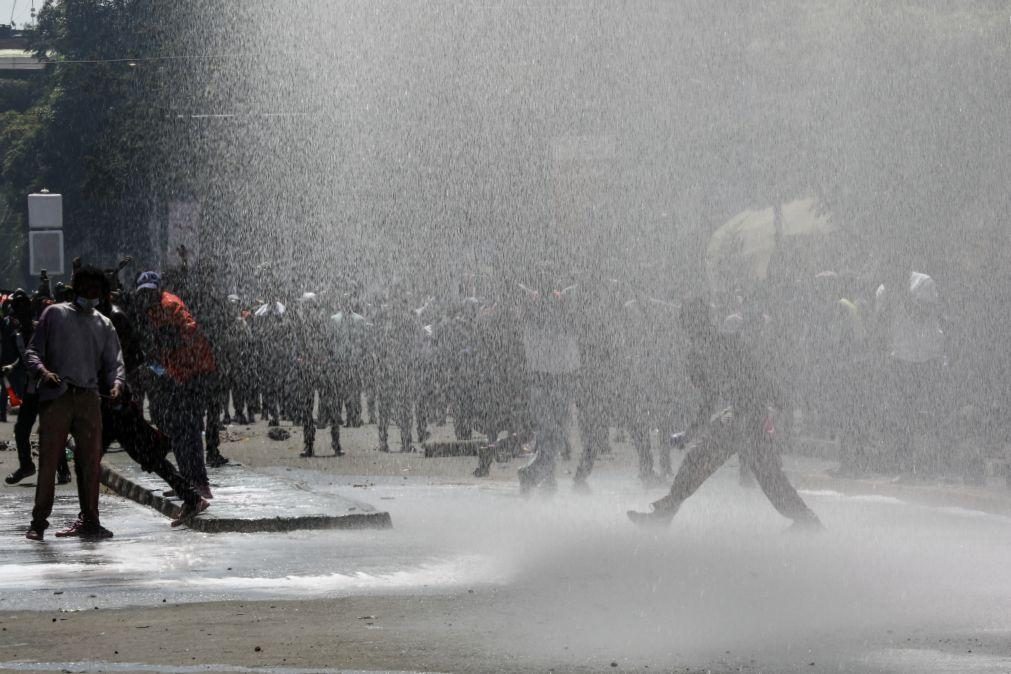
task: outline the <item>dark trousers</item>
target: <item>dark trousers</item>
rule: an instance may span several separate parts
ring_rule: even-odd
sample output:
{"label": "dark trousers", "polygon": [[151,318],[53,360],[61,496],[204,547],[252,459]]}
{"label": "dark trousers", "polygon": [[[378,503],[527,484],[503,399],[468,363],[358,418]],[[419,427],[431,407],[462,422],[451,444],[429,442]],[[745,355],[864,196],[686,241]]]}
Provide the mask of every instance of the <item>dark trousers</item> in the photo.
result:
{"label": "dark trousers", "polygon": [[216,375],[211,375],[205,378],[205,385],[206,389],[205,398],[207,400],[206,409],[205,436],[206,450],[209,455],[220,454],[220,434],[223,427],[222,420],[223,408],[227,407],[223,404],[224,386],[221,378]]}
{"label": "dark trousers", "polygon": [[342,393],[343,404],[345,408],[345,415],[344,420],[348,426],[360,425],[362,422],[362,394],[363,390],[362,377],[356,372],[352,371],[346,379],[346,384]]}
{"label": "dark trousers", "polygon": [[577,412],[583,447],[581,458],[574,479],[578,482],[586,480],[591,473],[596,459],[602,452],[608,451],[609,443],[608,408],[600,393],[601,389],[597,387],[591,387],[589,391],[583,392],[577,404]]}
{"label": "dark trousers", "polygon": [[[639,470],[639,479],[650,479],[654,474],[654,461],[650,441],[649,430],[643,421],[631,425],[628,429],[632,442],[638,456]],[[665,448],[661,445],[660,454],[661,471],[667,473],[670,469],[670,454],[669,447]]]}
{"label": "dark trousers", "polygon": [[102,418],[98,392],[72,388],[55,400],[43,402],[40,406],[40,427],[39,470],[36,486],[35,503],[32,518],[33,528],[44,529],[48,526],[48,518],[52,510],[55,493],[55,478],[60,456],[64,454],[68,435],[73,436],[76,444],[75,467],[77,474],[81,519],[88,524],[99,524],[98,500],[102,441]]}
{"label": "dark trousers", "polygon": [[537,453],[532,461],[520,469],[521,481],[525,480],[534,485],[553,485],[555,480],[555,466],[559,455],[566,446],[566,420],[569,414],[569,405],[571,393],[571,383],[568,375],[553,375],[539,372],[531,381],[529,403],[536,440]]}
{"label": "dark trousers", "polygon": [[309,449],[313,448],[315,437],[315,427],[314,412],[316,392],[316,387],[313,375],[308,365],[299,365],[293,377],[289,396],[292,413],[292,420],[302,426],[305,447]]}
{"label": "dark trousers", "polygon": [[676,509],[689,497],[721,466],[735,453],[754,471],[755,477],[766,496],[780,514],[795,521],[817,521],[817,517],[806,505],[785,475],[778,452],[763,428],[763,420],[757,416],[749,415],[725,421],[714,420],[700,438],[696,445],[687,452],[675,478],[668,496],[658,502],[657,507]]}
{"label": "dark trousers", "polygon": [[413,418],[413,409],[414,397],[412,393],[413,387],[407,383],[398,384],[390,378],[386,378],[378,383],[376,397],[377,424],[380,443],[380,448],[384,450],[388,449],[388,430],[391,420],[396,422],[400,430],[401,444],[401,449],[407,451],[411,449],[412,437],[411,423]]}
{"label": "dark trousers", "polygon": [[[23,398],[14,429],[15,438],[20,468],[35,467],[32,459],[30,438],[33,427],[39,415],[39,399],[37,394],[26,394]],[[63,463],[66,464],[66,454],[63,452]]]}
{"label": "dark trousers", "polygon": [[156,474],[166,482],[186,504],[195,505],[201,498],[190,482],[183,477],[166,457],[171,448],[170,439],[163,433],[155,429],[144,419],[140,403],[128,401],[114,402],[106,401],[102,404],[103,428],[103,449],[107,448],[113,441],[118,441],[124,450],[144,471]]}
{"label": "dark trousers", "polygon": [[295,419],[303,428],[304,443],[306,450],[312,450],[315,444],[316,426],[313,416],[317,390],[319,394],[319,415],[321,419],[326,419],[330,430],[331,446],[335,453],[340,453],[340,411],[342,400],[337,385],[320,378],[306,368],[299,371],[296,384],[293,403]]}
{"label": "dark trousers", "polygon": [[320,417],[327,420],[330,432],[331,446],[335,453],[340,452],[340,428],[342,424],[347,423],[347,419],[342,417],[341,413],[346,395],[336,376],[326,377],[318,384],[319,397]]}
{"label": "dark trousers", "polygon": [[236,416],[242,418],[248,414],[251,418],[255,403],[253,399],[254,388],[251,376],[247,373],[247,369],[253,366],[249,363],[226,361],[225,368],[219,375],[221,382],[221,404],[225,416],[229,416],[229,404],[230,400]]}
{"label": "dark trousers", "polygon": [[208,481],[204,452],[203,433],[203,423],[207,405],[208,385],[205,379],[199,377],[183,384],[164,377],[159,383],[156,399],[157,414],[152,413],[160,429],[170,437],[171,446],[178,468],[183,477],[196,486],[207,485]]}
{"label": "dark trousers", "polygon": [[[39,399],[37,394],[26,394],[22,400],[14,430],[20,468],[29,469],[34,469],[35,467],[31,452],[31,433],[39,414]],[[60,475],[70,476],[70,469],[65,451],[59,457],[57,472]]]}

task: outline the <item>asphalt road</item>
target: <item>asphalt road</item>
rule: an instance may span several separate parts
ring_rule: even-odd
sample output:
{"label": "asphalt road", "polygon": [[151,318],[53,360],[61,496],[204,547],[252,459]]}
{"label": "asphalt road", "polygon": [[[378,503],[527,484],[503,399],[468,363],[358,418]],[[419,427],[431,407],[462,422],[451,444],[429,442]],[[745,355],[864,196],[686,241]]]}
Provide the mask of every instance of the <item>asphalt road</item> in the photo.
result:
{"label": "asphalt road", "polygon": [[[116,496],[102,496],[103,522],[115,532],[114,540],[96,543],[50,539],[40,545],[23,540],[33,490],[29,487],[0,487],[0,670],[25,671],[326,671],[348,670],[505,671],[726,671],[1011,672],[1011,522],[1008,491],[864,485],[828,478],[823,464],[788,458],[788,467],[828,529],[818,536],[794,536],[758,490],[739,487],[732,462],[683,507],[671,527],[661,532],[637,532],[623,514],[661,495],[662,489],[645,493],[633,478],[633,451],[620,442],[592,476],[589,496],[572,493],[565,463],[555,496],[522,499],[514,482],[517,463],[493,466],[491,480],[470,479],[473,459],[426,460],[416,455],[380,455],[371,451],[375,427],[346,430],[347,458],[300,460],[297,429],[287,445],[264,440],[262,424],[233,436],[223,451],[264,473],[300,482],[313,491],[350,496],[389,511],[395,526],[387,530],[208,535],[169,527],[166,517]],[[74,518],[73,488],[63,487],[53,522]],[[163,624],[161,632],[116,633],[117,625],[134,621]],[[210,641],[193,638],[194,624],[214,623],[223,633]],[[65,630],[65,640],[44,638],[52,617]],[[0,472],[12,468],[13,452],[0,455]],[[253,646],[276,642],[268,659]],[[182,634],[186,657],[176,651]]]}
{"label": "asphalt road", "polygon": [[[623,512],[654,499],[619,471],[596,476],[591,496],[572,494],[564,481],[554,498],[520,499],[512,483],[458,484],[427,478],[341,476],[308,469],[266,468],[280,478],[302,480],[310,489],[350,495],[390,510],[396,528],[385,531],[320,531],[283,534],[208,534],[168,528],[166,518],[117,497],[103,497],[103,519],[117,537],[98,543],[52,539],[40,545],[21,539],[31,489],[0,489],[0,611],[12,616],[28,611],[71,611],[213,602],[265,602],[288,600],[323,602],[350,597],[381,597],[402,607],[405,621],[431,622],[432,639],[447,638],[444,616],[434,619],[423,597],[464,598],[449,602],[458,638],[489,654],[509,654],[516,670],[596,668],[631,670],[693,668],[726,671],[1011,671],[1011,522],[1007,517],[951,506],[926,506],[884,496],[850,496],[828,488],[804,493],[827,526],[827,532],[811,537],[784,533],[786,525],[757,490],[741,489],[730,466],[688,502],[671,528],[657,533],[633,530]],[[57,508],[69,520],[76,507],[66,490]],[[114,671],[111,663],[76,664],[83,671]],[[0,667],[15,667],[12,657],[0,655]],[[0,654],[9,651],[0,632]]]}

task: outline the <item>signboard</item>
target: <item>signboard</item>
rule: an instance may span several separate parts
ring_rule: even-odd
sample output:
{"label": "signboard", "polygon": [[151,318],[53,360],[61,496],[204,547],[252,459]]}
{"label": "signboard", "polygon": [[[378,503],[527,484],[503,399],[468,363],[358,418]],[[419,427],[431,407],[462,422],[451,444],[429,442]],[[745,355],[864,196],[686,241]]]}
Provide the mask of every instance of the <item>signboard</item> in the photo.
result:
{"label": "signboard", "polygon": [[30,229],[57,229],[62,227],[63,223],[62,195],[44,192],[29,194],[28,199],[29,224]]}
{"label": "signboard", "polygon": [[64,273],[64,243],[62,230],[29,231],[30,276],[37,276],[45,269],[49,275],[60,275]]}

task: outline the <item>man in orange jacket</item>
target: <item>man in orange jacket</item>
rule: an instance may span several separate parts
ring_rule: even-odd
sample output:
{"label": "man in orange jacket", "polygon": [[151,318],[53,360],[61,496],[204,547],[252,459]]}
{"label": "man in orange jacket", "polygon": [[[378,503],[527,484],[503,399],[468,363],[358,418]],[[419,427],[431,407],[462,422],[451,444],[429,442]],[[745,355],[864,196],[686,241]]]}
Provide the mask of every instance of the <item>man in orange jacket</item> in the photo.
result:
{"label": "man in orange jacket", "polygon": [[140,315],[147,318],[147,324],[138,327],[147,333],[149,367],[157,376],[157,383],[152,394],[151,419],[171,437],[172,449],[181,474],[192,483],[203,498],[212,499],[205,463],[203,440],[203,414],[206,409],[207,396],[213,394],[212,379],[216,374],[216,365],[211,346],[187,307],[179,297],[162,289],[160,275],[152,270],[141,274],[138,280],[136,298]]}

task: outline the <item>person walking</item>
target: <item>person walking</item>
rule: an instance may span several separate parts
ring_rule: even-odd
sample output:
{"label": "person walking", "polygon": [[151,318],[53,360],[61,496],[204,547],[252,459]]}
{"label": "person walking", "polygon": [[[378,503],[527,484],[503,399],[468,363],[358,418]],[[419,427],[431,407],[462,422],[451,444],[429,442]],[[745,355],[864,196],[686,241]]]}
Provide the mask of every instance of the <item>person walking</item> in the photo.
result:
{"label": "person walking", "polygon": [[[653,503],[650,512],[628,511],[628,516],[636,525],[668,524],[683,503],[735,452],[753,468],[755,477],[768,499],[781,514],[794,521],[794,529],[821,529],[820,521],[804,502],[784,474],[779,456],[770,436],[773,421],[770,409],[781,405],[782,396],[770,380],[760,369],[757,362],[733,335],[720,333],[711,319],[707,302],[697,299],[687,302],[681,309],[680,322],[690,341],[689,372],[692,383],[700,390],[702,402],[696,419],[678,439],[681,445],[695,440],[695,446],[688,451],[676,475],[668,495]],[[717,409],[719,403],[729,406],[721,411]]]}
{"label": "person walking", "polygon": [[25,538],[41,542],[48,527],[55,494],[54,477],[60,457],[64,452],[68,434],[76,441],[75,468],[77,473],[80,515],[76,521],[57,533],[56,537],[110,538],[113,533],[100,524],[98,500],[102,439],[101,390],[111,399],[118,399],[123,388],[125,376],[122,352],[116,332],[110,320],[95,310],[108,291],[108,280],[101,270],[91,267],[83,267],[74,274],[72,285],[75,301],[52,305],[43,312],[25,354],[29,370],[39,381],[40,421],[39,469],[32,520]]}

